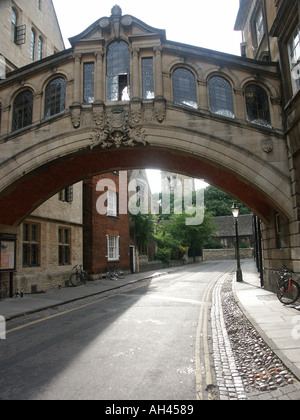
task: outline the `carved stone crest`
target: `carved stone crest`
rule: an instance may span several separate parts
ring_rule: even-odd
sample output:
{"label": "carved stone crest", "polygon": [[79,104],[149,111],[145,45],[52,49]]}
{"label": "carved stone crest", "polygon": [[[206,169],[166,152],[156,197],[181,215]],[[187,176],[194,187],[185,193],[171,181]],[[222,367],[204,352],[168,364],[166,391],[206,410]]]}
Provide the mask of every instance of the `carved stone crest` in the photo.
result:
{"label": "carved stone crest", "polygon": [[268,137],[264,139],[261,142],[261,146],[263,151],[267,153],[269,153],[273,151],[273,142],[271,138]]}
{"label": "carved stone crest", "polygon": [[72,106],[71,108],[70,106],[71,112],[71,120],[74,128],[78,128],[80,127],[81,119],[81,107],[79,106]]}
{"label": "carved stone crest", "polygon": [[166,112],[166,105],[164,100],[159,100],[161,101],[155,101],[154,104],[155,115],[158,122],[160,122],[160,123],[164,121]]}
{"label": "carved stone crest", "polygon": [[145,146],[147,145],[145,130],[141,127],[134,124],[134,119],[130,124],[128,118],[128,112],[123,108],[116,108],[108,111],[106,117],[104,126],[100,129],[100,125],[92,131],[91,138],[92,141],[89,149],[101,148],[105,150],[113,147],[117,148],[124,147],[132,147],[140,145]]}

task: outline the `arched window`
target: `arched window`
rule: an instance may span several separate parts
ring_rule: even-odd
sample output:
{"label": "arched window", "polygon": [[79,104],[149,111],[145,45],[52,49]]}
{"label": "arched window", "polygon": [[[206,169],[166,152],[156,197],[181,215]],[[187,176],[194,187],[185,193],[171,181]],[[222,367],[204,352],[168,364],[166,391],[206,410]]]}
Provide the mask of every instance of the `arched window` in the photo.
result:
{"label": "arched window", "polygon": [[124,101],[130,99],[129,84],[130,61],[130,57],[129,48],[127,43],[123,41],[117,41],[110,44],[107,51],[107,60],[106,83],[107,88],[106,91],[106,95],[107,101]]}
{"label": "arched window", "polygon": [[65,110],[66,86],[66,82],[64,78],[58,77],[49,82],[45,90],[45,118],[48,118],[52,116],[60,113]]}
{"label": "arched window", "polygon": [[231,118],[234,118],[234,112],[233,99],[232,88],[229,82],[225,78],[218,76],[213,76],[209,81],[208,85],[209,89],[210,109],[212,113],[220,115]]}
{"label": "arched window", "polygon": [[270,113],[268,95],[265,90],[261,87],[253,84],[248,86],[245,91],[247,112],[247,118],[250,123],[270,128],[272,128],[271,125]]}
{"label": "arched window", "polygon": [[196,83],[196,79],[193,73],[187,69],[183,68],[177,68],[173,73],[173,98],[174,104],[182,105],[192,107],[197,109],[197,96]]}
{"label": "arched window", "polygon": [[23,128],[32,124],[32,120],[33,98],[33,93],[29,90],[22,91],[15,99],[13,106],[13,119],[12,130],[15,131]]}

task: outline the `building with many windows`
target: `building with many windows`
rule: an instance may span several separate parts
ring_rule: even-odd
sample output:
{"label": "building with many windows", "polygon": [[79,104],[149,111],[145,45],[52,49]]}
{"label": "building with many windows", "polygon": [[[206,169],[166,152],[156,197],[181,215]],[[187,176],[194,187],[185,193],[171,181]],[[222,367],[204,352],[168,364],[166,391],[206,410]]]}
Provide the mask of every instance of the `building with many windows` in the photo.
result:
{"label": "building with many windows", "polygon": [[52,0],[1,0],[0,5],[0,21],[1,31],[0,54],[5,60],[6,73],[38,60],[42,59],[65,49],[64,44]]}
{"label": "building with many windows", "polygon": [[[59,286],[64,286],[68,279],[73,265],[82,263],[82,183],[67,187],[43,204],[30,214],[18,228],[18,238],[16,262],[17,270],[14,287],[29,292],[36,292]],[[0,77],[4,78],[12,72],[35,61],[40,61],[64,49],[64,44],[52,0],[0,0],[0,19],[1,29],[0,50],[2,69]],[[49,118],[65,110],[66,82],[65,78],[57,77],[49,80],[44,89],[44,117]],[[13,99],[13,116],[11,124],[12,131],[16,132],[31,124],[33,116],[33,104],[34,96],[32,91],[27,89],[21,90]],[[1,119],[1,102],[0,104],[0,121]]]}
{"label": "building with many windows", "polygon": [[[300,97],[300,9],[298,0],[241,0],[234,30],[242,31],[243,41],[241,47],[243,56],[252,59],[279,63],[282,81],[282,114],[287,142],[287,146],[289,158],[290,175],[292,186],[293,205],[295,213],[295,219],[289,226],[285,224],[280,214],[275,213],[273,228],[265,227],[262,238],[265,260],[265,268],[269,273],[265,279],[267,287],[272,288],[276,283],[276,270],[272,271],[282,260],[289,266],[294,259],[293,267],[296,272],[300,271],[299,259],[300,241],[300,117],[299,111]],[[268,121],[269,113],[262,88],[257,86],[246,92],[247,109],[259,121]],[[288,250],[290,244],[286,238],[289,229],[291,233],[290,240],[294,250],[291,254]],[[255,108],[253,104],[253,98],[259,99]],[[274,243],[274,248],[270,250],[270,243]]]}

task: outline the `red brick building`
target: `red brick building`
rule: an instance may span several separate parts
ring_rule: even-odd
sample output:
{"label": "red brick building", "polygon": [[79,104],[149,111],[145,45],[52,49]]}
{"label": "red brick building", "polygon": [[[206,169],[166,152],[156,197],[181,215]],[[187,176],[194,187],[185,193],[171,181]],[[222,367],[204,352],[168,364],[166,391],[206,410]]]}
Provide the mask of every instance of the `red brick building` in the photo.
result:
{"label": "red brick building", "polygon": [[96,277],[106,272],[106,269],[115,265],[126,271],[131,270],[130,257],[131,250],[130,227],[130,219],[128,211],[120,211],[120,200],[127,204],[128,202],[128,195],[127,182],[125,186],[120,181],[118,172],[112,172],[110,173],[101,175],[85,180],[83,186],[84,203],[83,216],[84,233],[83,234],[83,256],[84,266],[91,276]]}

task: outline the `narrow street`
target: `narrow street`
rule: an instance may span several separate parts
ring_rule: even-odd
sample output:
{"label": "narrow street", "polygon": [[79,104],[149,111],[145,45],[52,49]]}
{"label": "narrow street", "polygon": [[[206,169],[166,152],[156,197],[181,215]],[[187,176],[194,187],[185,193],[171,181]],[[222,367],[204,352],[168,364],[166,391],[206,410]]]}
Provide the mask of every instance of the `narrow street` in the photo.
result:
{"label": "narrow street", "polygon": [[83,301],[10,322],[7,326],[7,339],[0,341],[0,367],[1,371],[0,386],[0,399],[43,400],[182,400],[193,400],[214,396],[204,394],[208,383],[211,387],[215,380],[215,374],[212,368],[212,346],[209,319],[213,286],[222,275],[230,269],[233,263],[224,261],[196,266],[187,266],[185,270],[124,288],[113,294],[91,298]]}

